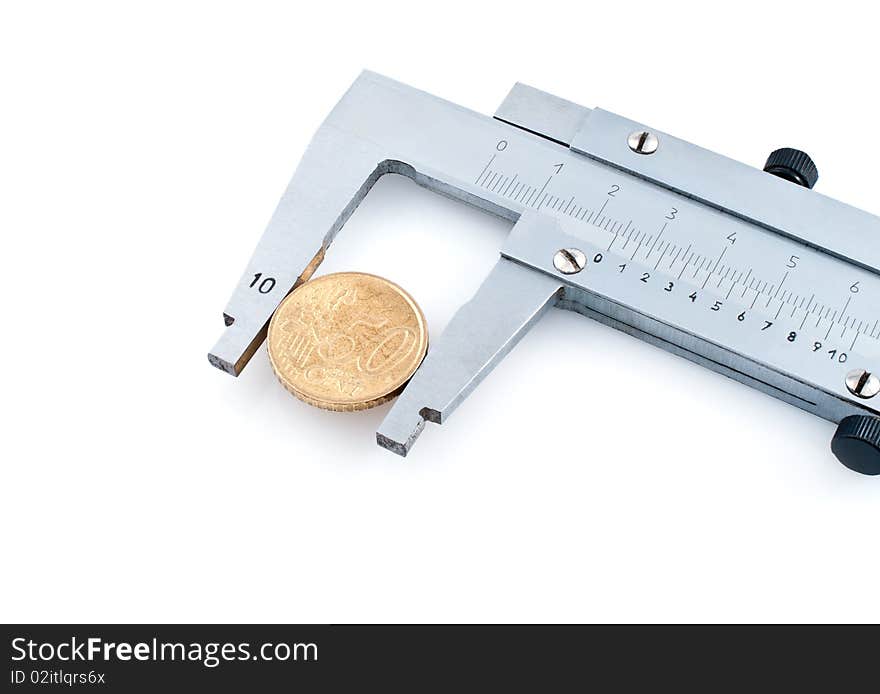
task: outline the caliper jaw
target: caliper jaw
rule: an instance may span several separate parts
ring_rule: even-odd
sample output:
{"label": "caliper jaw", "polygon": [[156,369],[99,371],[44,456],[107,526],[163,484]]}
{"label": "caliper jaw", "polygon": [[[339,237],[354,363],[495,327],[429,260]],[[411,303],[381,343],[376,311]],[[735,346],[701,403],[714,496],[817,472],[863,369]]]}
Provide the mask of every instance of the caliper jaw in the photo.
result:
{"label": "caliper jaw", "polygon": [[[427,421],[442,424],[551,306],[555,305],[561,295],[563,284],[559,279],[536,271],[503,256],[489,274],[472,299],[458,310],[439,339],[433,343],[427,356],[377,431],[377,444],[405,457]],[[557,224],[555,218],[537,213],[524,213],[510,235],[555,233]]]}
{"label": "caliper jaw", "polygon": [[[533,126],[547,114],[546,127],[558,137],[568,137],[575,124],[582,122],[589,110],[521,86],[517,87],[495,121],[366,70],[357,78],[317,131],[270,221],[225,310],[226,329],[208,356],[211,364],[237,377],[264,339],[269,319],[284,297],[317,269],[334,237],[379,177],[390,172],[407,176],[420,185],[514,221],[520,215],[516,205],[487,193],[469,178],[484,165],[484,145],[532,140],[502,121],[506,118],[525,130],[520,121],[526,117]],[[467,170],[465,180],[454,175]],[[447,139],[454,136],[452,147]]]}
{"label": "caliper jaw", "polygon": [[[356,80],[320,126],[279,203],[223,314],[227,327],[209,354],[209,361],[218,368],[237,377],[264,339],[269,319],[286,295],[315,272],[332,240],[379,177],[387,173],[399,173],[432,190],[455,197],[499,215],[516,219],[511,211],[474,195],[475,187],[443,173],[460,165],[463,152],[474,151],[473,167],[478,167],[483,154],[477,146],[497,140],[499,132],[508,132],[507,126],[366,70]],[[442,134],[457,133],[459,148],[449,148],[442,138],[427,136],[431,128]],[[434,171],[430,164],[446,163]]]}
{"label": "caliper jaw", "polygon": [[[209,360],[215,366],[237,377],[264,338],[268,321],[285,296],[315,271],[334,237],[379,177],[389,172],[409,176],[415,183],[514,221],[519,217],[519,207],[482,189],[469,177],[485,165],[484,146],[532,141],[531,137],[502,122],[506,116],[520,128],[523,117],[533,126],[548,113],[547,127],[558,137],[568,137],[574,124],[582,122],[589,110],[558,99],[521,86],[514,90],[507,106],[502,106],[497,120],[486,117],[366,70],[357,78],[317,131],[270,221],[225,310],[226,329],[210,353]],[[565,154],[556,144],[539,145],[539,149]]]}
{"label": "caliper jaw", "polygon": [[264,339],[268,322],[281,300],[299,284],[309,279],[322,260],[326,249],[335,235],[386,168],[380,152],[368,142],[339,131],[326,122],[314,137],[272,217],[224,312],[227,327],[209,354],[209,362],[236,377]]}

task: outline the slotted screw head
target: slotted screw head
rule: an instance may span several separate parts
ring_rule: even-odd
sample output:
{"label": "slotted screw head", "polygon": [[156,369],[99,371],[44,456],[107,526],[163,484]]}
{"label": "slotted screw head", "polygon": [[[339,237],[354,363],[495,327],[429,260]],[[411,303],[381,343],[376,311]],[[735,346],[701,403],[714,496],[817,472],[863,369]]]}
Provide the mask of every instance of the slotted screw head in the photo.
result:
{"label": "slotted screw head", "polygon": [[562,274],[575,274],[583,270],[586,264],[586,258],[583,252],[575,248],[569,248],[565,249],[560,249],[554,256],[553,263],[555,268]]}
{"label": "slotted screw head", "polygon": [[877,396],[880,391],[880,377],[863,369],[857,369],[848,373],[846,377],[846,384],[848,389],[852,394],[864,399],[869,399]]}
{"label": "slotted screw head", "polygon": [[657,151],[659,144],[659,138],[653,133],[646,130],[639,130],[630,134],[627,141],[629,146],[632,151],[640,154],[649,155]]}

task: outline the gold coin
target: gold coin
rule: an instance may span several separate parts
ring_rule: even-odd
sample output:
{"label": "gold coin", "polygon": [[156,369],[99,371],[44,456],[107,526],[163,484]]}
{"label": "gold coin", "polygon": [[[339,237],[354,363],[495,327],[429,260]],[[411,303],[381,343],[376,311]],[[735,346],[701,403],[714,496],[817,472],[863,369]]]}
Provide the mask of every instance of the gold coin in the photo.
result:
{"label": "gold coin", "polygon": [[284,387],[298,398],[314,406],[335,411],[355,411],[377,406],[398,395],[424,358],[427,348],[427,331],[424,316],[412,297],[397,285],[383,278],[365,273],[345,272],[322,276],[302,284],[283,301],[271,319],[268,331],[268,351],[272,368]]}

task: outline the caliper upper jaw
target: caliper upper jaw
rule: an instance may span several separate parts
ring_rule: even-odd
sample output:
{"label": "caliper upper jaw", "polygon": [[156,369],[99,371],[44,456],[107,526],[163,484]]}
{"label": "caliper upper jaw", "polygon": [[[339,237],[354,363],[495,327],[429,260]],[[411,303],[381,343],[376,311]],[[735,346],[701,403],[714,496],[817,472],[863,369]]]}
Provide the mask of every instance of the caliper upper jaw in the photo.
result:
{"label": "caliper upper jaw", "polygon": [[[237,376],[264,339],[270,317],[287,294],[314,273],[334,237],[381,174],[392,172],[410,176],[416,183],[513,220],[519,211],[484,194],[470,179],[470,165],[478,172],[483,154],[475,155],[487,143],[498,143],[501,137],[515,137],[508,127],[498,128],[505,116],[520,127],[534,126],[547,130],[550,138],[566,138],[590,111],[520,85],[514,89],[495,121],[384,77],[365,71],[358,77],[317,131],[268,225],[225,310],[226,329],[208,356],[212,365]],[[442,135],[455,136],[455,147],[446,147],[444,137],[428,136],[431,128]],[[457,174],[468,171],[464,180]]]}
{"label": "caliper upper jaw", "polygon": [[287,294],[311,276],[323,259],[324,253],[335,235],[382,173],[383,156],[370,143],[341,132],[325,124],[312,141],[268,225],[224,312],[227,327],[209,355],[210,363],[237,377],[264,339],[268,323],[274,311]]}
{"label": "caliper upper jaw", "polygon": [[312,140],[273,215],[224,312],[226,328],[209,355],[209,362],[236,377],[265,338],[267,325],[274,311],[287,294],[313,274],[334,237],[375,182],[391,165],[388,152],[350,128],[352,103],[363,97],[355,90],[369,78],[369,72],[359,78],[322,125]]}
{"label": "caliper upper jaw", "polygon": [[[483,282],[472,299],[458,310],[439,339],[433,342],[426,358],[401,395],[394,404],[377,431],[377,444],[405,457],[428,420],[441,425],[473,390],[534,325],[549,307],[555,305],[562,292],[563,284],[561,280],[502,257]],[[524,213],[511,234],[552,232],[557,223],[555,219],[538,213]]]}

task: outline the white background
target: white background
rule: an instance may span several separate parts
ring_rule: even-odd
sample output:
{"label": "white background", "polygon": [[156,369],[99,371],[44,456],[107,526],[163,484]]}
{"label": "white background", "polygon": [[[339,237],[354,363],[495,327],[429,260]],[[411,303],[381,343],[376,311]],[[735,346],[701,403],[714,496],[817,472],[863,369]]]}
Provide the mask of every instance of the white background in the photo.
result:
{"label": "white background", "polygon": [[[442,427],[430,425],[406,461],[375,446],[373,433],[389,406],[358,414],[325,413],[296,401],[275,382],[263,348],[238,380],[211,368],[204,357],[222,330],[222,309],[310,137],[362,68],[371,69],[489,115],[517,80],[588,106],[602,106],[758,167],[777,146],[809,150],[821,169],[819,191],[879,213],[874,127],[880,118],[876,87],[878,10],[867,3],[647,3],[331,2],[155,3],[5,3],[0,14],[0,207],[3,352],[0,619],[29,621],[878,621],[878,480],[850,473],[828,451],[833,425],[577,315],[553,311]],[[391,176],[382,179],[341,233],[319,273],[352,269],[382,274],[406,287],[422,305],[435,337],[492,265],[510,225]]]}

